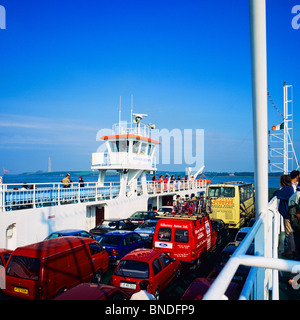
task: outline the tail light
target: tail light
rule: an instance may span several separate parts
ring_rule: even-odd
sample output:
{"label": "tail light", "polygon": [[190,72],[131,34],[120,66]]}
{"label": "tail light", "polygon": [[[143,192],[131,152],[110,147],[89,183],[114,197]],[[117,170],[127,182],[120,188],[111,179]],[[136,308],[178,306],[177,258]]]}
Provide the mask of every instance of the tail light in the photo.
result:
{"label": "tail light", "polygon": [[113,249],[111,253],[113,256],[118,255],[119,254],[117,250]]}
{"label": "tail light", "polygon": [[153,288],[152,282],[150,280],[149,283],[147,287],[147,291],[151,291]]}
{"label": "tail light", "polygon": [[37,289],[38,293],[38,296],[43,296],[43,286],[39,285]]}
{"label": "tail light", "polygon": [[191,257],[195,257],[195,250],[193,248],[191,251]]}

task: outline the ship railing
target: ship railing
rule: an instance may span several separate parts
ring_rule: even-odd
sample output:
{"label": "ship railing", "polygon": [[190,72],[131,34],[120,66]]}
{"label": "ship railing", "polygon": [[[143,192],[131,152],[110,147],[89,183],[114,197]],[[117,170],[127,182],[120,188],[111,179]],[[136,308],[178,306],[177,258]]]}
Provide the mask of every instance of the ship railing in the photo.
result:
{"label": "ship railing", "polygon": [[118,123],[113,125],[113,132],[115,132],[115,134],[120,134],[118,135],[127,134],[140,135],[146,137],[150,137],[150,126],[142,123],[140,123],[138,127],[137,125],[133,123],[132,125],[131,123],[121,124],[121,125]]}
{"label": "ship railing", "polygon": [[148,194],[153,194],[168,193],[197,189],[202,189],[204,190],[206,188],[207,184],[205,180],[199,181],[201,180],[193,181],[184,181],[186,180],[170,182],[170,179],[167,183],[163,182],[155,182],[151,181],[147,182],[147,188]]}
{"label": "ship railing", "polygon": [[119,195],[120,185],[121,184],[112,182],[101,185],[96,182],[87,182],[84,187],[80,187],[80,183],[71,183],[69,187],[65,188],[62,183],[35,183],[31,184],[30,188],[22,187],[22,184],[2,184],[2,193],[1,206],[0,210],[4,211],[8,211],[21,209],[32,208],[47,206],[60,205],[74,203],[97,201],[108,199],[113,199]]}
{"label": "ship railing", "polygon": [[[280,227],[280,215],[278,211],[278,201],[276,197],[269,202],[267,211],[260,214],[250,231],[235,251],[213,283],[210,288],[204,296],[203,300],[222,300],[227,299],[225,293],[235,274],[240,265],[252,267],[251,268],[240,295],[239,300],[279,300],[279,278],[278,271],[299,273],[300,267],[300,262],[282,259],[278,259],[278,250]],[[254,240],[254,255],[248,255],[246,253]]]}

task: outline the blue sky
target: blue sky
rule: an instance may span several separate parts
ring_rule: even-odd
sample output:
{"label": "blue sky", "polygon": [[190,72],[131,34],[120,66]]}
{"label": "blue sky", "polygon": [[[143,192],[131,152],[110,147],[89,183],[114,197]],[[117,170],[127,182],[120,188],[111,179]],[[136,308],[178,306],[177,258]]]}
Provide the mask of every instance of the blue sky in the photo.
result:
{"label": "blue sky", "polygon": [[[52,170],[90,170],[91,153],[96,151],[100,143],[95,140],[98,130],[109,127],[118,120],[119,99],[122,95],[122,115],[124,120],[129,120],[131,93],[134,100],[134,112],[149,113],[147,121],[155,123],[158,128],[175,129],[204,129],[206,171],[253,171],[252,104],[248,0],[221,1],[187,0],[183,1],[155,0],[88,0],[84,1],[68,0],[37,1],[0,0],[0,4],[6,8],[6,30],[0,30],[0,169],[7,168],[11,174],[28,171],[47,170],[48,156],[52,157]],[[296,151],[300,158],[300,111],[300,66],[299,61],[300,31],[292,28],[291,21],[295,15],[291,13],[293,6],[300,4],[298,0],[267,0],[267,28],[268,88],[276,105],[282,110],[282,86],[284,81],[294,87],[294,142]],[[269,127],[281,123],[281,118],[269,103]],[[172,166],[168,169],[181,170],[184,166]]]}

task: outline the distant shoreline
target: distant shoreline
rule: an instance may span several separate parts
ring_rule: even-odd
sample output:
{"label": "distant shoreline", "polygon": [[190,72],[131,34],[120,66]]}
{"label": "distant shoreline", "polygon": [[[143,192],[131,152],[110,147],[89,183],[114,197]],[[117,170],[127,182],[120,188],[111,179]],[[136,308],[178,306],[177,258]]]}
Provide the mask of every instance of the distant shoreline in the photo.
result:
{"label": "distant shoreline", "polygon": [[[253,178],[254,176],[254,172],[233,172],[235,173],[229,172],[204,172],[199,176],[203,175],[209,177],[231,177],[234,179],[240,177],[246,177]],[[19,174],[7,174],[7,176],[57,176],[64,175],[68,172],[66,171],[62,171],[48,172],[39,171],[35,172],[26,172]],[[76,176],[98,176],[98,172],[96,171],[68,171],[71,175]],[[170,175],[174,174],[175,176],[179,175],[180,176],[186,176],[186,173],[183,171],[175,172],[177,171],[158,171],[154,174],[157,175],[166,175],[166,174]],[[279,177],[283,173],[277,172],[279,173],[269,173],[268,176],[271,177]],[[113,174],[115,174],[115,172],[107,172],[108,175]]]}

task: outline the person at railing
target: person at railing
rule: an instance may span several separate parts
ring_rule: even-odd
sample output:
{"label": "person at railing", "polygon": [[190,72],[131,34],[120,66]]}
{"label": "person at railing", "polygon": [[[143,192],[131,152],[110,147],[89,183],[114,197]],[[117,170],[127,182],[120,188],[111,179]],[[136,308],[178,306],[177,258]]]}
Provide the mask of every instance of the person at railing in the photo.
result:
{"label": "person at railing", "polygon": [[163,175],[160,176],[158,182],[159,180],[159,188],[158,192],[161,193],[162,191],[163,177]]}
{"label": "person at railing", "polygon": [[82,176],[79,176],[79,184],[80,188],[84,187],[84,182]]}
{"label": "person at railing", "polygon": [[298,184],[298,181],[300,173],[298,170],[294,170],[290,172],[291,182],[292,180],[292,185],[294,189],[294,192],[296,192]]}
{"label": "person at railing", "polygon": [[172,175],[170,179],[170,191],[174,191],[174,186],[176,182],[176,179],[174,175]]}
{"label": "person at railing", "polygon": [[168,180],[168,176],[166,173],[164,180],[164,192],[166,192],[167,191],[167,187],[169,179]]}
{"label": "person at railing", "polygon": [[289,198],[294,194],[294,190],[292,186],[292,181],[290,176],[285,174],[280,176],[280,183],[281,189],[274,192],[272,196],[276,196],[279,200],[278,211],[282,215],[283,219],[286,238],[288,239],[288,251],[282,254],[285,256],[291,258],[295,256],[296,252],[296,248],[294,238],[294,234],[293,230],[291,226],[291,217],[289,213],[288,204]]}
{"label": "person at railing", "polygon": [[156,193],[156,185],[158,180],[156,179],[155,174],[152,178],[152,192],[155,193]]}
{"label": "person at railing", "polygon": [[63,187],[66,188],[70,188],[70,183],[72,183],[72,180],[70,178],[70,174],[68,173],[65,178],[60,181],[63,183]]}

